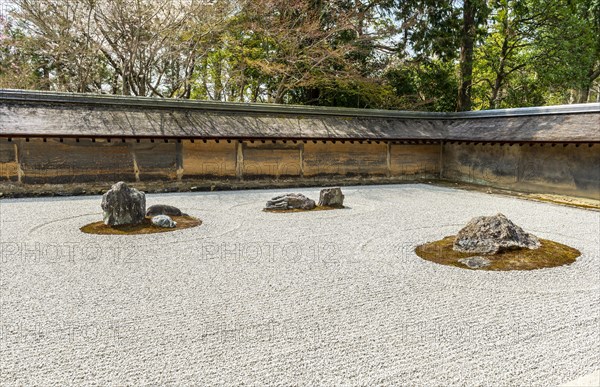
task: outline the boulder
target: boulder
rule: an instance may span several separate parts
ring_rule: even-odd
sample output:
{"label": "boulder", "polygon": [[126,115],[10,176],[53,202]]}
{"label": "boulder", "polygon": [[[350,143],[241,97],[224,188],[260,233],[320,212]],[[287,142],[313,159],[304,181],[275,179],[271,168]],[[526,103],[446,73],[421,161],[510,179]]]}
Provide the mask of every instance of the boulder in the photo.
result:
{"label": "boulder", "polygon": [[153,225],[164,228],[175,228],[177,223],[170,218],[169,216],[165,215],[158,215],[151,218],[151,221]]}
{"label": "boulder", "polygon": [[476,257],[471,257],[459,259],[458,262],[464,264],[470,268],[475,269],[477,269],[489,266],[491,263],[491,261],[483,257],[479,256],[474,256]]}
{"label": "boulder", "polygon": [[502,214],[498,214],[494,216],[485,216],[473,218],[457,235],[454,240],[453,249],[460,252],[473,253],[489,255],[498,253],[502,251],[521,248],[536,249],[541,246],[537,237],[526,232],[521,228],[513,223]]}
{"label": "boulder", "polygon": [[282,195],[275,197],[267,202],[265,209],[268,210],[287,210],[294,209],[311,210],[316,207],[315,201],[310,199],[303,195],[299,194],[290,193],[288,194]]}
{"label": "boulder", "polygon": [[118,182],[112,186],[110,190],[103,195],[101,206],[104,212],[103,216],[104,224],[114,226],[128,224],[139,224],[143,222],[145,218],[145,211],[146,201],[144,193],[134,188],[130,188],[125,182]]}
{"label": "boulder", "polygon": [[343,208],[344,196],[340,188],[328,188],[320,190],[319,206],[333,207],[338,208]]}
{"label": "boulder", "polygon": [[153,217],[158,215],[179,216],[183,215],[181,211],[177,207],[161,204],[153,205],[148,208],[146,212],[146,216]]}

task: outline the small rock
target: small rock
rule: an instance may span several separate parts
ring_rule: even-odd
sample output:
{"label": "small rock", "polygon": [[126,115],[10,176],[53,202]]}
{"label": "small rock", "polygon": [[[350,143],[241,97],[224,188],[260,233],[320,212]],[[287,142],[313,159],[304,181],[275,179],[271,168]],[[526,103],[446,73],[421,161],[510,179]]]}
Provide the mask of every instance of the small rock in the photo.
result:
{"label": "small rock", "polygon": [[502,251],[521,248],[538,249],[541,245],[537,237],[526,232],[521,228],[513,223],[502,214],[498,214],[495,216],[485,216],[474,218],[462,229],[459,232],[454,240],[453,249],[460,252],[484,254],[488,255],[498,253]]}
{"label": "small rock", "polygon": [[322,189],[320,192],[319,206],[323,206],[339,208],[343,208],[344,195],[339,187],[334,188],[330,188]]}
{"label": "small rock", "polygon": [[165,215],[158,215],[153,217],[152,216],[151,223],[159,227],[166,228],[175,228],[177,223],[170,218],[169,216]]}
{"label": "small rock", "polygon": [[103,195],[101,206],[104,212],[103,217],[105,225],[141,224],[145,218],[145,209],[146,201],[144,193],[134,188],[130,188],[125,182],[118,182],[112,186],[110,190]]}
{"label": "small rock", "polygon": [[458,262],[464,264],[470,268],[475,269],[486,267],[490,265],[491,261],[483,257],[479,256],[474,256],[476,257],[471,257],[459,259]]}
{"label": "small rock", "polygon": [[153,217],[159,215],[178,216],[182,216],[182,212],[176,207],[162,204],[157,204],[159,205],[154,205],[149,207],[146,212],[146,216]]}
{"label": "small rock", "polygon": [[316,207],[315,201],[310,199],[303,195],[299,194],[290,193],[288,194],[282,195],[275,197],[267,202],[265,209],[268,210],[283,210],[296,209],[311,210]]}

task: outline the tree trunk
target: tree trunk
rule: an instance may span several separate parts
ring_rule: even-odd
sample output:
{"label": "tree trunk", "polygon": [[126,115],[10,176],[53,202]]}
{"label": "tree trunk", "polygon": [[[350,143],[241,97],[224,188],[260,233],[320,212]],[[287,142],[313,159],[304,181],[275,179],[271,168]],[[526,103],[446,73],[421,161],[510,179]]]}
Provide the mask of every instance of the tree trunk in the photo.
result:
{"label": "tree trunk", "polygon": [[600,76],[600,69],[594,71],[594,69],[590,69],[588,73],[588,81],[580,91],[579,89],[579,95],[578,102],[581,103],[587,103],[590,95],[590,91],[595,80],[597,78]]}
{"label": "tree trunk", "polygon": [[458,111],[467,111],[471,110],[471,95],[473,64],[473,50],[476,30],[475,21],[475,16],[476,8],[473,0],[464,0],[463,11],[463,24],[461,34],[460,69],[460,80],[456,109]]}
{"label": "tree trunk", "polygon": [[497,76],[494,85],[492,89],[492,94],[490,100],[490,108],[493,109],[498,109],[500,104],[498,99],[501,87],[502,87],[502,78],[499,76]]}
{"label": "tree trunk", "polygon": [[[505,65],[508,54],[508,34],[504,38],[501,52],[499,65],[498,69],[496,73],[496,78],[494,84],[492,88],[492,94],[490,102],[490,108],[494,109],[498,109],[500,105],[499,97],[500,91],[503,85],[504,80],[507,75],[505,72]],[[505,27],[506,35],[508,32],[508,19],[505,23]]]}
{"label": "tree trunk", "polygon": [[588,101],[590,92],[591,84],[586,84],[583,88],[579,90],[579,94],[578,103],[587,103]]}
{"label": "tree trunk", "polygon": [[287,91],[287,89],[285,85],[287,81],[288,77],[284,76],[279,85],[277,90],[276,90],[274,103],[279,104],[283,104],[284,102],[284,97]]}

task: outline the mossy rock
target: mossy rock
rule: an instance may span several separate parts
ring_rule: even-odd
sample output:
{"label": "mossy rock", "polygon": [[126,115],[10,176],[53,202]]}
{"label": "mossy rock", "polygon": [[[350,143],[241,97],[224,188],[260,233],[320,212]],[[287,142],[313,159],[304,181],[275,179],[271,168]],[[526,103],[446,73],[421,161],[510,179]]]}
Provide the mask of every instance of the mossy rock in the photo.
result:
{"label": "mossy rock", "polygon": [[573,264],[581,254],[579,250],[550,240],[540,239],[541,247],[532,250],[524,248],[504,251],[496,254],[482,256],[490,261],[490,266],[472,269],[458,260],[470,257],[481,256],[481,254],[471,253],[463,253],[453,250],[453,245],[455,236],[448,236],[439,241],[431,242],[418,246],[415,250],[416,254],[423,259],[444,265],[457,267],[470,270],[485,270],[498,271],[521,270],[530,270],[555,267]]}
{"label": "mossy rock", "polygon": [[164,228],[152,224],[150,217],[145,217],[143,222],[141,224],[112,226],[106,225],[102,221],[91,223],[80,228],[82,232],[90,234],[105,235],[134,235],[172,232],[184,229],[200,226],[203,222],[201,220],[190,216],[173,216],[171,217],[178,225],[174,228]]}

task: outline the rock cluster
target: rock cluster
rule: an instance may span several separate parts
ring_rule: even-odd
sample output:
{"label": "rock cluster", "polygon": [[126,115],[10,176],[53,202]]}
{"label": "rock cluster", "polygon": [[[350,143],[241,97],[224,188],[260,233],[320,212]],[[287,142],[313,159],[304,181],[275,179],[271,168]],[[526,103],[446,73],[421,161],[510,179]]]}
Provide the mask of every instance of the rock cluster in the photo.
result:
{"label": "rock cluster", "polygon": [[103,195],[101,206],[103,210],[104,224],[112,226],[138,224],[144,223],[145,217],[151,217],[151,223],[159,227],[171,228],[176,227],[176,222],[173,221],[170,216],[183,216],[182,212],[177,208],[173,206],[161,204],[150,206],[146,212],[146,199],[144,193],[134,188],[129,187],[125,182],[118,182],[112,186],[110,190]]}
{"label": "rock cluster", "polygon": [[130,188],[125,182],[118,182],[112,186],[110,190],[103,195],[101,206],[103,210],[103,219],[105,224],[112,226],[131,224],[139,224],[143,222],[145,218],[146,197],[144,193],[134,188]]}
{"label": "rock cluster", "polygon": [[321,206],[339,208],[343,208],[344,195],[339,187],[334,188],[328,188],[320,190],[320,197],[318,205]]}
{"label": "rock cluster", "polygon": [[302,194],[289,193],[283,195],[277,196],[267,202],[265,209],[268,210],[288,210],[295,209],[310,210],[314,209],[316,205],[315,201],[308,198]]}
{"label": "rock cluster", "polygon": [[[280,195],[273,198],[267,202],[265,210],[291,210],[295,209],[304,210],[312,210],[317,206],[314,200],[310,199],[303,194],[295,193],[287,193],[289,194]],[[322,189],[320,192],[319,206],[324,207],[343,208],[344,195],[339,187],[335,188],[330,188]]]}
{"label": "rock cluster", "polygon": [[541,245],[537,237],[526,232],[520,227],[516,225],[508,219],[502,214],[498,214],[494,216],[485,216],[473,218],[457,235],[454,241],[453,248],[455,251],[488,255],[496,254],[502,251],[521,248],[538,249]]}

